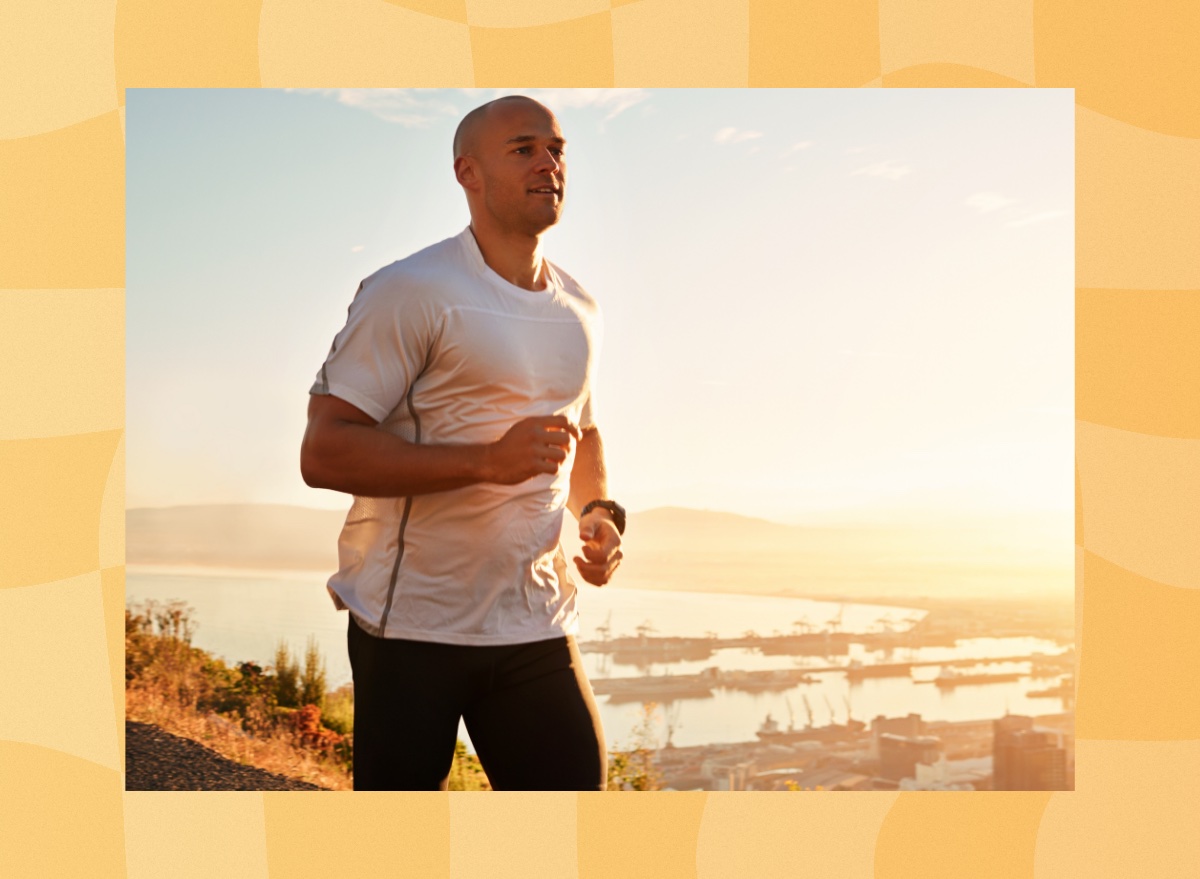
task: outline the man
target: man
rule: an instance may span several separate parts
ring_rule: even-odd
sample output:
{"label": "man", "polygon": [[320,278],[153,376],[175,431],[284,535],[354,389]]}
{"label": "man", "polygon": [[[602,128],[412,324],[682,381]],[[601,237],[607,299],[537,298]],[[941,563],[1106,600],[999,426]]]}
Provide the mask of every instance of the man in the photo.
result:
{"label": "man", "polygon": [[603,586],[620,562],[625,512],[607,496],[603,448],[592,414],[591,390],[596,358],[597,304],[569,275],[543,258],[541,235],[560,219],[566,187],[565,139],[552,112],[530,98],[510,95],[474,109],[461,121],[454,138],[454,171],[467,197],[471,223],[463,232],[382,269],[363,281],[312,389],[300,464],[306,483],[355,495],[339,541],[340,568],[328,584],[336,605],[349,611],[348,643],[355,689],[354,789],[445,789],[461,716],[494,789],[605,789],[606,752],[600,720],[573,636],[577,629],[576,595],[559,542],[564,507],[577,516],[584,555],[573,560],[583,580]]}

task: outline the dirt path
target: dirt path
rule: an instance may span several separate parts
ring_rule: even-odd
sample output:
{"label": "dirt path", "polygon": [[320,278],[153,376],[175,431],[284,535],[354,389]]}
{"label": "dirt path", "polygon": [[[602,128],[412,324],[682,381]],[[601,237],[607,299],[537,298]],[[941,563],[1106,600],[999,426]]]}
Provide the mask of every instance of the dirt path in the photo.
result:
{"label": "dirt path", "polygon": [[316,785],[291,779],[231,761],[197,742],[168,733],[153,725],[126,721],[126,790],[219,790],[238,791],[327,790]]}

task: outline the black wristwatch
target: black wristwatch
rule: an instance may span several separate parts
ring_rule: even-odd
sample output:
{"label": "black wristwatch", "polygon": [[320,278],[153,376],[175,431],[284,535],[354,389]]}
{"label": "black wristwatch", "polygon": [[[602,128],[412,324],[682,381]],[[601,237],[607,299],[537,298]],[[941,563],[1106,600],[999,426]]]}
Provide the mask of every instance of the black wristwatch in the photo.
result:
{"label": "black wristwatch", "polygon": [[597,499],[590,502],[584,506],[580,514],[580,519],[594,509],[598,508],[602,508],[608,511],[611,515],[619,534],[623,535],[626,523],[626,512],[624,508],[614,501],[605,499]]}

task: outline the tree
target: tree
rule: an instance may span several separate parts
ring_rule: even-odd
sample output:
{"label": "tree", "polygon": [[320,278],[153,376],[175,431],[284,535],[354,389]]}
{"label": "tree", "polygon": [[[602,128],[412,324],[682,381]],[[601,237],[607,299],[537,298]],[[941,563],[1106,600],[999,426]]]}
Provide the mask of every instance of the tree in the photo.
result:
{"label": "tree", "polygon": [[304,671],[300,683],[300,689],[299,700],[301,705],[314,705],[320,708],[324,708],[326,688],[326,668],[325,661],[321,656],[314,636],[310,635],[306,647]]}
{"label": "tree", "polygon": [[275,691],[277,704],[282,707],[298,707],[300,695],[299,682],[299,669],[298,664],[292,657],[286,642],[281,639],[278,643],[275,652],[274,665],[276,678],[275,685]]}

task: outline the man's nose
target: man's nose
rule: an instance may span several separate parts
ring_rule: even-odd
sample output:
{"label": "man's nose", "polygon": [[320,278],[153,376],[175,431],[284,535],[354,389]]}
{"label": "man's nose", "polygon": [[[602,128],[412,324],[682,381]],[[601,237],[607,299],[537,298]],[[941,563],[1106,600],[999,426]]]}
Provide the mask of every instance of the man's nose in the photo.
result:
{"label": "man's nose", "polygon": [[561,157],[556,157],[548,148],[540,151],[537,164],[538,170],[547,169],[545,170],[558,171],[561,167]]}

